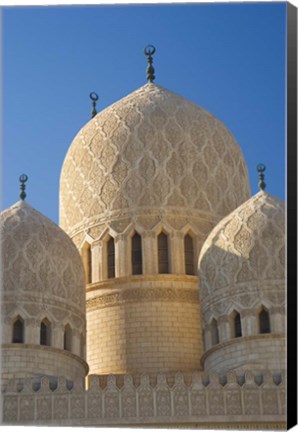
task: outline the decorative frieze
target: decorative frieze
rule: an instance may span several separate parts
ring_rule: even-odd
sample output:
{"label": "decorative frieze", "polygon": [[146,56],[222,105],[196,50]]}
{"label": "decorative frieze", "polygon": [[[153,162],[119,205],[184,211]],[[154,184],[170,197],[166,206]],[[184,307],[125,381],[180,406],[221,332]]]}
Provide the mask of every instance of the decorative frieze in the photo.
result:
{"label": "decorative frieze", "polygon": [[82,381],[76,382],[70,390],[65,380],[59,379],[56,390],[47,378],[43,378],[39,389],[32,390],[32,383],[27,382],[21,393],[16,391],[16,386],[5,386],[3,396],[3,424],[35,424],[56,425],[60,423],[64,425],[114,425],[153,424],[193,424],[236,425],[251,421],[252,415],[257,428],[271,422],[278,429],[285,424],[285,414],[283,404],[279,403],[285,384],[283,380],[279,385],[275,384],[272,375],[264,371],[262,384],[256,384],[256,377],[249,371],[242,376],[243,386],[238,383],[240,378],[232,373],[225,378],[226,384],[222,385],[218,374],[210,373],[208,379],[198,372],[194,373],[191,381],[186,384],[182,373],[176,373],[174,385],[169,385],[166,374],[158,374],[155,386],[150,381],[148,375],[142,375],[139,384],[133,382],[133,376],[125,375],[121,387],[114,376],[108,376],[106,384],[100,384],[99,376],[91,376],[89,390],[83,390]]}
{"label": "decorative frieze", "polygon": [[120,290],[118,292],[109,294],[103,294],[87,300],[86,305],[86,309],[89,310],[96,308],[117,305],[126,302],[159,301],[197,303],[199,302],[197,289],[183,289],[183,290],[172,288],[132,288]]}

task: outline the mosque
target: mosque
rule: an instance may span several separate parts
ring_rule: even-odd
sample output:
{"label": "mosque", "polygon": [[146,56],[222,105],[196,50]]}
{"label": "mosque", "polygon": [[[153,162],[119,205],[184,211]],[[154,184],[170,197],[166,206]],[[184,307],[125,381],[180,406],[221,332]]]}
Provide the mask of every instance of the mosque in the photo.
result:
{"label": "mosque", "polygon": [[[146,84],[97,114],[95,92],[90,95],[93,102],[92,118],[79,132],[71,144],[64,160],[60,180],[60,220],[58,226],[26,202],[26,175],[21,176],[21,200],[1,213],[2,281],[2,424],[77,426],[131,426],[245,429],[284,429],[286,424],[285,379],[286,366],[285,289],[285,204],[265,190],[265,165],[258,165],[260,191],[251,197],[246,163],[240,147],[227,127],[209,112],[190,101],[154,83],[153,45],[144,50],[148,63]],[[257,173],[251,173],[253,181],[257,181]]]}

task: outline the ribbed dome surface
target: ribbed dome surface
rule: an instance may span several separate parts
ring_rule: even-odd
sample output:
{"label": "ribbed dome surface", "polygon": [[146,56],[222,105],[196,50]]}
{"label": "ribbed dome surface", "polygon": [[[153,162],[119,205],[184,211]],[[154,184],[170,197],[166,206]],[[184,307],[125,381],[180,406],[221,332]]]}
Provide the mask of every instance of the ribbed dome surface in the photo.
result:
{"label": "ribbed dome surface", "polygon": [[82,128],[73,141],[64,161],[60,182],[60,224],[66,232],[72,235],[93,223],[103,221],[107,217],[122,215],[137,208],[150,209],[155,208],[188,209],[212,215],[219,220],[249,198],[249,188],[247,170],[240,147],[226,127],[210,113],[191,102],[157,85],[149,83],[99,113]]}
{"label": "ribbed dome surface", "polygon": [[216,225],[207,238],[202,248],[199,260],[200,292],[203,313],[211,314],[215,312],[220,315],[234,303],[238,308],[251,306],[258,303],[266,301],[273,304],[281,305],[285,299],[284,286],[285,246],[285,214],[284,203],[266,192],[261,191],[255,195]]}
{"label": "ribbed dome surface", "polygon": [[24,201],[20,201],[1,213],[2,273],[3,293],[8,311],[17,303],[26,309],[29,316],[35,317],[44,309],[52,310],[52,317],[56,316],[57,321],[67,317],[70,313],[75,314],[72,316],[73,324],[79,317],[78,327],[84,328],[85,314],[85,305],[84,272],[80,256],[75,246],[68,236],[55,224]]}

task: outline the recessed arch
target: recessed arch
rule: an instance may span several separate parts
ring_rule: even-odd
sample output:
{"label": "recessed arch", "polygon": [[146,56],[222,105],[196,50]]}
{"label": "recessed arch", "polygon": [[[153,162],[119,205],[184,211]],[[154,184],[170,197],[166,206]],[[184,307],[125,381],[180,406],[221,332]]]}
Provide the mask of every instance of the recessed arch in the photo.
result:
{"label": "recessed arch", "polygon": [[40,328],[40,344],[43,345],[50,346],[51,344],[51,326],[50,321],[46,318],[45,318],[41,321]]}
{"label": "recessed arch", "polygon": [[12,343],[24,343],[24,334],[25,330],[24,326],[24,322],[23,318],[19,315],[14,319],[12,329]]}
{"label": "recessed arch", "polygon": [[63,346],[64,350],[66,350],[71,351],[72,347],[72,330],[70,325],[68,324],[67,323],[64,327],[64,335]]}
{"label": "recessed arch", "polygon": [[210,324],[211,338],[211,342],[212,346],[213,346],[219,343],[219,337],[218,324],[216,319],[214,318],[213,318]]}
{"label": "recessed arch", "polygon": [[142,240],[141,235],[137,232],[135,232],[133,236],[131,238],[131,255],[132,273],[133,275],[142,274],[143,272],[142,265]]}
{"label": "recessed arch", "polygon": [[266,307],[262,306],[261,307],[258,313],[258,317],[259,333],[262,334],[271,333],[270,316],[269,311]]}
{"label": "recessed arch", "polygon": [[169,273],[169,242],[168,235],[163,231],[161,231],[157,238],[158,254],[158,273],[162,274],[166,274]]}
{"label": "recessed arch", "polygon": [[107,276],[110,280],[110,278],[115,278],[115,241],[113,237],[111,236],[110,235],[106,242],[107,260]]}
{"label": "recessed arch", "polygon": [[233,338],[237,338],[242,336],[242,326],[240,313],[236,311],[233,311],[231,314],[230,318],[231,332],[231,337]]}

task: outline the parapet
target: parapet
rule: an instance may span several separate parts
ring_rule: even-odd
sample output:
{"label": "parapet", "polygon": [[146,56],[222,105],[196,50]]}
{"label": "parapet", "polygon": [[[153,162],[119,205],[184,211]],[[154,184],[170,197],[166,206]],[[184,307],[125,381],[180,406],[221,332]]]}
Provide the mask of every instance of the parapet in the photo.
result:
{"label": "parapet", "polygon": [[26,425],[79,426],[160,426],[203,428],[264,429],[286,429],[285,374],[274,375],[268,371],[263,371],[258,376],[247,370],[243,375],[239,376],[232,372],[224,376],[213,373],[206,375],[201,372],[195,372],[190,379],[186,379],[182,373],[177,373],[170,384],[166,374],[157,374],[154,379],[145,374],[141,375],[137,383],[131,375],[122,376],[121,380],[113,375],[105,377],[94,375],[90,377],[88,390],[85,390],[82,379],[71,384],[61,377],[54,383],[44,376],[39,383],[26,379],[22,384],[12,381],[3,388],[3,424],[9,425],[18,424]]}

